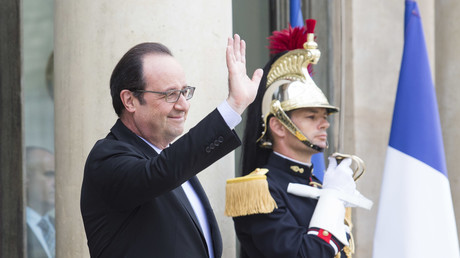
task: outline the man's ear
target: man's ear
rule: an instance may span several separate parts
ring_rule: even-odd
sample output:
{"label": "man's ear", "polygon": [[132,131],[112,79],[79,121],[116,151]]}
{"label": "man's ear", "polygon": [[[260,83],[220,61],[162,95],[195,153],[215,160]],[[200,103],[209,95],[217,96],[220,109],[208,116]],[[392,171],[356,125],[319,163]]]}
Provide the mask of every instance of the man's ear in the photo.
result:
{"label": "man's ear", "polygon": [[120,92],[120,98],[126,110],[126,111],[131,113],[135,111],[135,106],[134,104],[135,98],[130,90],[125,89]]}
{"label": "man's ear", "polygon": [[282,124],[276,117],[271,117],[269,120],[269,122],[270,130],[272,134],[277,136],[278,137],[284,137],[286,133],[286,129],[287,130]]}

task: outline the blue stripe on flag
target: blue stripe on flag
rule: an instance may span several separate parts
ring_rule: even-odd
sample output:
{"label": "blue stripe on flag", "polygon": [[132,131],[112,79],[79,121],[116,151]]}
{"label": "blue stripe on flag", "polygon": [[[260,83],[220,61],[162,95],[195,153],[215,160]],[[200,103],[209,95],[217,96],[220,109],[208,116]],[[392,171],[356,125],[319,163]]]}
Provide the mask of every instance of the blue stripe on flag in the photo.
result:
{"label": "blue stripe on flag", "polygon": [[304,22],[301,9],[301,0],[290,0],[290,23],[292,27],[304,26]]}
{"label": "blue stripe on flag", "polygon": [[323,153],[317,153],[312,156],[311,163],[312,161],[314,172],[313,170],[315,177],[316,177],[322,182],[324,177],[325,169],[325,164],[324,157]]}
{"label": "blue stripe on flag", "polygon": [[402,60],[400,75],[394,109],[393,119],[389,145],[394,148],[423,162],[447,176],[441,128],[434,85],[432,80],[429,62],[421,20],[416,2],[412,1],[406,1],[405,22],[405,33],[404,52]]}

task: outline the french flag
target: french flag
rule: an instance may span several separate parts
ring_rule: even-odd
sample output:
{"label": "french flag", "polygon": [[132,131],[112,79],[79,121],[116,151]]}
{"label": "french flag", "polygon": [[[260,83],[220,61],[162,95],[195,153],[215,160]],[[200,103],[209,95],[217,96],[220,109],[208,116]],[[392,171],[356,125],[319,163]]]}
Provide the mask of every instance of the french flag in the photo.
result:
{"label": "french flag", "polygon": [[385,164],[374,239],[373,258],[439,258],[460,258],[456,223],[454,213],[450,188],[446,166],[441,127],[435,91],[428,59],[420,14],[416,1],[405,0],[405,9],[404,49],[394,110],[390,137]]}

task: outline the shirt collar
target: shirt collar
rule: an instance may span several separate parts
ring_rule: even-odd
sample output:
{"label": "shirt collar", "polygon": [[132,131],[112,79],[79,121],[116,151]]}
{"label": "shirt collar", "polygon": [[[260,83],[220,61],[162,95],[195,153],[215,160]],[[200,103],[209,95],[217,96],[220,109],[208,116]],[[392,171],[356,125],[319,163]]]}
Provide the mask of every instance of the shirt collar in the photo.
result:
{"label": "shirt collar", "polygon": [[150,146],[152,148],[156,151],[157,154],[160,154],[162,150],[149,142],[145,139],[142,137],[137,135],[137,136]]}
{"label": "shirt collar", "polygon": [[304,166],[311,167],[311,163],[300,162],[300,161],[290,158],[275,151],[273,151],[273,153],[283,158],[291,161],[297,163],[304,165]]}
{"label": "shirt collar", "polygon": [[27,222],[28,222],[35,225],[36,224],[41,220],[42,216],[37,212],[31,208],[30,207],[26,207],[26,218]]}

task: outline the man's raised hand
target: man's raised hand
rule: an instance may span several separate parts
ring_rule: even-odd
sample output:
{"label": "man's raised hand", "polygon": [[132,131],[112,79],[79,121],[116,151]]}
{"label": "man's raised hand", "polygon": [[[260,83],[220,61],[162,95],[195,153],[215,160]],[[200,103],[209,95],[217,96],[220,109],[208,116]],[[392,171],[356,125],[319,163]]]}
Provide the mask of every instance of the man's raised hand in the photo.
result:
{"label": "man's raised hand", "polygon": [[229,38],[226,51],[226,58],[228,71],[229,89],[229,93],[227,101],[234,110],[240,114],[242,114],[249,104],[253,102],[256,96],[259,84],[263,74],[263,70],[259,68],[253,73],[252,79],[247,76],[246,71],[246,46],[245,41],[240,39],[239,35],[235,34],[234,38]]}

